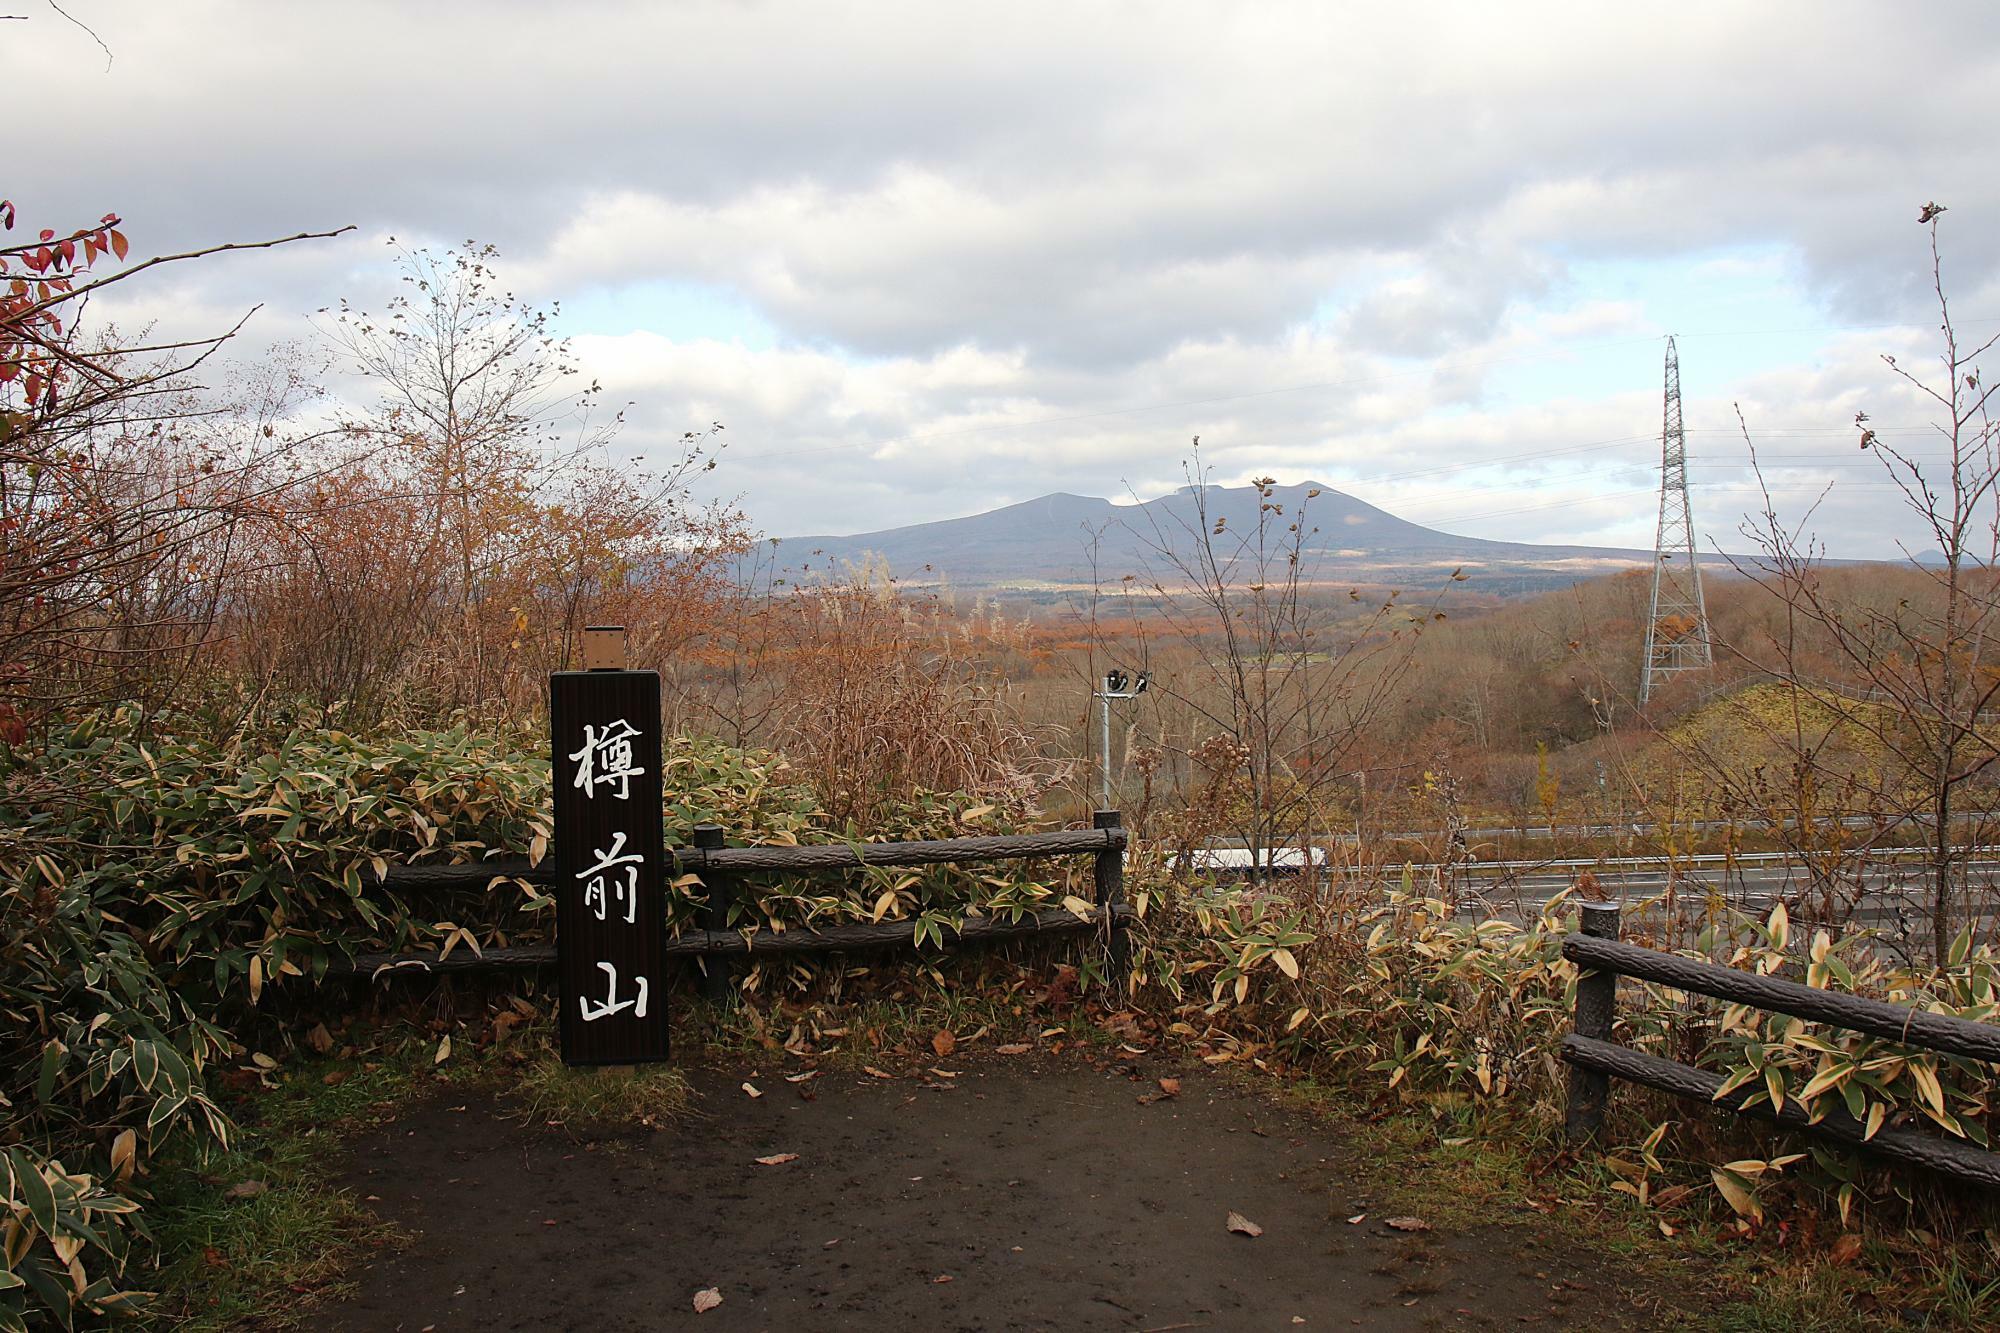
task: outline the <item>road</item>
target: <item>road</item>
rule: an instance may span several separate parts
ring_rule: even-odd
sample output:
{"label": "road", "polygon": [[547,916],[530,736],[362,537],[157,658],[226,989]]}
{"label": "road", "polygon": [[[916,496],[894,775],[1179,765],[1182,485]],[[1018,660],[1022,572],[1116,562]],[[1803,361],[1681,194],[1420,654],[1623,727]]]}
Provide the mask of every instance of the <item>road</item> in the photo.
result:
{"label": "road", "polygon": [[[1703,857],[1671,874],[1659,860],[1638,857],[1605,864],[1510,863],[1477,867],[1460,875],[1461,892],[1472,897],[1471,911],[1485,906],[1523,915],[1536,911],[1557,894],[1576,885],[1578,874],[1588,868],[1609,897],[1629,903],[1664,895],[1671,885],[1684,900],[1700,900],[1714,892],[1735,909],[1761,916],[1782,900],[1790,905],[1795,922],[1811,925],[1822,908],[1810,874],[1792,860],[1775,857],[1753,862],[1741,857],[1733,867],[1720,857]],[[1848,921],[1883,928],[1927,928],[1928,868],[1918,857],[1898,857],[1869,863],[1860,876],[1861,894]],[[1963,866],[1967,884],[1990,892],[2000,881],[2000,864],[1992,848],[1978,848],[1980,858]],[[1845,879],[1839,889],[1841,902],[1854,892],[1853,880]]]}
{"label": "road", "polygon": [[[1734,909],[1763,917],[1779,901],[1787,902],[1797,925],[1813,925],[1821,908],[1810,873],[1787,853],[1708,855],[1679,858],[1672,869],[1659,857],[1549,859],[1458,863],[1451,871],[1463,913],[1528,917],[1564,890],[1573,889],[1586,870],[1613,900],[1634,903],[1665,894],[1671,884],[1683,901],[1700,901],[1715,892]],[[1861,874],[1861,895],[1845,921],[1885,929],[1927,930],[1926,904],[1928,896],[1926,849],[1886,849],[1873,855]],[[1960,849],[1971,860],[1962,865],[1966,883],[1987,893],[1981,915],[1992,913],[1994,890],[2000,887],[2000,846],[1984,845]],[[1239,848],[1210,848],[1199,855],[1212,874],[1240,878],[1247,870],[1248,855]],[[1411,864],[1408,872],[1417,885],[1434,884],[1446,868],[1437,864]],[[1402,881],[1404,866],[1383,866],[1382,883],[1391,888]],[[1854,892],[1852,879],[1844,877],[1839,890],[1843,902]],[[1299,863],[1295,848],[1287,858],[1294,873]]]}

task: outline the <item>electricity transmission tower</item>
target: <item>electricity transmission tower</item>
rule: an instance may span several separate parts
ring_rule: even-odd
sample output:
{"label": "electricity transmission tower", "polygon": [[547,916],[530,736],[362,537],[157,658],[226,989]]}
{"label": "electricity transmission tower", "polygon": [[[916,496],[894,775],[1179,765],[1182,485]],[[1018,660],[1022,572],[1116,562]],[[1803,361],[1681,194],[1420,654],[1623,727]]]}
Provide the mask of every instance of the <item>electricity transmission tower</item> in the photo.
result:
{"label": "electricity transmission tower", "polygon": [[1650,611],[1647,626],[1638,702],[1645,708],[1656,684],[1685,671],[1708,669],[1713,665],[1712,645],[1701,581],[1686,476],[1686,457],[1677,354],[1673,337],[1667,338],[1662,443],[1662,478]]}

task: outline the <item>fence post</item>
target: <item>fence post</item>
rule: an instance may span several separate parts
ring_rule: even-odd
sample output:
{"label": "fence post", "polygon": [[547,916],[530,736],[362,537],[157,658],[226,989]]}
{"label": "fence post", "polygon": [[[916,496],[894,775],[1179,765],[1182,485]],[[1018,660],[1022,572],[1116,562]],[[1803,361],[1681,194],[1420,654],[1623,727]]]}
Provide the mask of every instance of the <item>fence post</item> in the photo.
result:
{"label": "fence post", "polygon": [[[1123,848],[1108,848],[1095,853],[1093,867],[1096,906],[1104,914],[1110,966],[1109,979],[1112,992],[1121,1003],[1127,989],[1130,964],[1127,931],[1116,919],[1116,911],[1124,905],[1124,881]],[[1097,810],[1093,817],[1093,827],[1101,831],[1122,828],[1122,814],[1116,810]]]}
{"label": "fence post", "polygon": [[[702,926],[709,931],[727,931],[733,887],[727,872],[704,865],[700,873],[706,897],[702,918]],[[716,1005],[726,1005],[731,997],[727,956],[719,954],[704,954],[702,961],[704,974],[702,990],[705,998]],[[706,852],[724,847],[725,837],[723,827],[710,823],[696,824],[692,830],[694,846]]]}
{"label": "fence post", "polygon": [[[1601,1132],[1611,1080],[1607,1074],[1574,1066],[1570,1068],[1569,1097],[1565,1125],[1566,1136],[1574,1144],[1594,1139]],[[1573,1029],[1578,1035],[1607,1041],[1612,1038],[1617,974],[1609,971],[1585,971],[1578,978]],[[1617,904],[1588,902],[1581,904],[1580,933],[1597,938],[1617,939],[1620,932],[1620,910]]]}

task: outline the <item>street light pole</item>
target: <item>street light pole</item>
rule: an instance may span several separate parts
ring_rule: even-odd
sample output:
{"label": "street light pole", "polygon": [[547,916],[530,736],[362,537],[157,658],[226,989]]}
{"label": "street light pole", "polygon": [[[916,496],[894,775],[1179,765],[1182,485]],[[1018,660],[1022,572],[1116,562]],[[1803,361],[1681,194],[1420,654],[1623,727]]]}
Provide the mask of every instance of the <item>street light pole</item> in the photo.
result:
{"label": "street light pole", "polygon": [[1100,693],[1098,699],[1100,706],[1101,732],[1099,802],[1099,809],[1113,809],[1110,793],[1110,694]]}
{"label": "street light pole", "polygon": [[1099,803],[1101,809],[1112,809],[1110,749],[1111,739],[1110,716],[1110,702],[1115,699],[1133,699],[1145,691],[1150,683],[1147,673],[1141,672],[1134,676],[1119,668],[1112,668],[1106,672],[1094,696],[1099,703],[1101,727]]}

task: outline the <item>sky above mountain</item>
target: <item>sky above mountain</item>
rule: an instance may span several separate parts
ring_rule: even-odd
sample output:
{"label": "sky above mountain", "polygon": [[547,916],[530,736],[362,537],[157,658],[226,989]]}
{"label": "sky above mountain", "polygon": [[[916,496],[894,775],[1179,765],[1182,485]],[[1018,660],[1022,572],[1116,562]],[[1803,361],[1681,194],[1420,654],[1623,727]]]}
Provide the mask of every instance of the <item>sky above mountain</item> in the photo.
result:
{"label": "sky above mountain", "polygon": [[[1054,490],[1145,499],[1177,488],[1193,437],[1215,482],[1319,479],[1416,522],[1495,540],[1648,545],[1654,523],[1663,335],[1678,334],[1698,522],[1711,540],[1739,550],[1742,515],[1761,510],[1736,409],[1765,461],[1777,507],[1849,556],[1888,556],[1920,535],[1857,443],[1857,410],[1891,440],[1933,455],[1929,408],[1879,357],[1919,367],[1938,344],[1921,203],[1942,201],[1946,276],[1965,335],[2000,333],[2000,186],[1989,141],[2000,102],[2000,9],[1988,4],[1288,5],[590,4],[65,4],[111,51],[39,0],[19,0],[0,29],[0,76],[19,103],[48,108],[0,186],[28,227],[79,225],[115,208],[141,254],[355,223],[348,237],[169,269],[93,313],[178,333],[224,328],[261,301],[239,354],[312,333],[308,316],[343,296],[378,305],[394,288],[386,241],[497,243],[503,277],[531,299],[555,301],[583,366],[630,408],[619,454],[658,453],[684,429],[720,420],[729,446],[710,480],[771,534],[862,531],[980,511]],[[335,371],[333,393],[367,394]]]}

